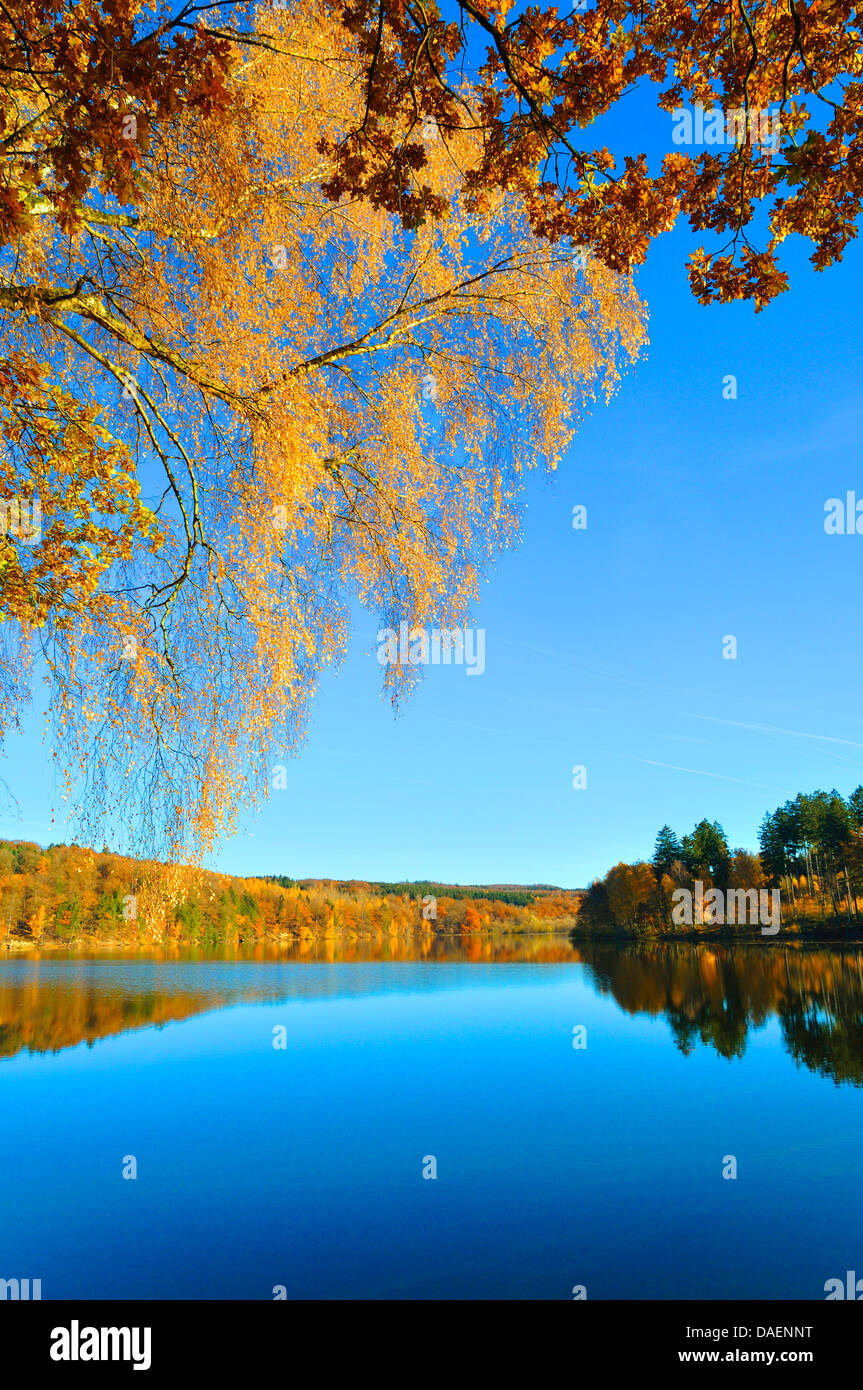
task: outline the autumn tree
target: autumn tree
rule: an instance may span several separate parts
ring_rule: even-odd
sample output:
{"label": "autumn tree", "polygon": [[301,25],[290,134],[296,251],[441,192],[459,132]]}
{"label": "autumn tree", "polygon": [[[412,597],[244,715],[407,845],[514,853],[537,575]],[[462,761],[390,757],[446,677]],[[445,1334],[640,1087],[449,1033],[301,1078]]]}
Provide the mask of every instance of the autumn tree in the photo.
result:
{"label": "autumn tree", "polygon": [[479,913],[473,903],[468,903],[465,908],[462,926],[462,930],[466,932],[475,932],[479,931],[482,924]]}
{"label": "autumn tree", "polygon": [[28,919],[28,925],[30,936],[35,940],[40,940],[43,934],[46,920],[46,908],[44,904],[39,904],[32,912]]}
{"label": "autumn tree", "polygon": [[219,113],[232,103],[225,83],[230,45],[226,39],[206,30],[199,20],[205,7],[186,2],[172,14],[167,7],[135,0],[5,0],[0,18],[0,114],[5,178],[0,193],[0,245],[13,242],[36,227],[37,219],[49,212],[68,235],[80,229],[86,195],[93,189],[125,203],[141,203],[147,194],[144,167],[151,127],[180,109],[202,115]]}
{"label": "autumn tree", "polygon": [[[332,12],[356,35],[363,62],[363,101],[352,126],[337,137],[322,135],[321,147],[338,162],[327,186],[335,199],[348,192],[395,211],[408,226],[442,213],[445,203],[427,172],[422,130],[432,125],[445,141],[466,127],[481,134],[481,157],[468,174],[468,190],[479,205],[491,190],[515,190],[522,196],[533,231],[547,237],[569,236],[588,245],[610,267],[623,271],[643,261],[651,241],[684,216],[703,245],[694,246],[688,267],[692,289],[701,302],[752,299],[759,310],[788,285],[777,255],[785,239],[797,233],[812,242],[812,262],[819,271],[838,260],[853,236],[862,196],[863,48],[860,14],[848,0],[735,0],[727,4],[697,5],[688,0],[589,0],[567,9],[502,0],[455,0],[446,17],[432,0],[327,0]],[[665,114],[669,150],[651,169],[642,134],[651,105]],[[713,123],[693,148],[674,140],[673,112],[692,119],[698,106]],[[590,128],[617,108],[635,118],[614,127],[624,148],[615,155]],[[465,67],[477,72],[474,90],[467,98],[458,80]]]}
{"label": "autumn tree", "polygon": [[623,927],[633,927],[640,909],[648,906],[656,891],[656,880],[652,865],[642,862],[634,865],[620,863],[610,870],[606,876],[604,885],[609,908],[616,923]]}
{"label": "autumn tree", "polygon": [[760,888],[764,882],[762,867],[759,856],[739,847],[733,853],[731,857],[728,876],[730,886],[748,888]]}
{"label": "autumn tree", "polygon": [[[317,677],[345,648],[350,604],[364,602],[389,626],[463,626],[484,565],[517,532],[519,487],[528,468],[558,462],[588,401],[609,393],[644,341],[644,313],[630,282],[566,239],[538,238],[524,193],[497,187],[477,203],[468,182],[483,160],[483,134],[470,127],[429,143],[423,173],[447,213],[406,229],[384,199],[332,197],[343,133],[356,127],[364,102],[362,41],[338,23],[322,1],[254,15],[266,43],[227,46],[218,100],[159,104],[143,92],[128,101],[153,105],[130,184],[100,176],[66,187],[56,169],[3,254],[0,299],[7,345],[0,380],[4,448],[0,486],[6,498],[41,500],[41,532],[0,535],[0,603],[4,615],[3,728],[14,722],[37,676],[49,678],[50,714],[59,764],[88,842],[135,845],[170,858],[207,849],[243,804],[265,793],[275,751],[296,746]],[[384,673],[394,699],[419,672],[396,664]]]}

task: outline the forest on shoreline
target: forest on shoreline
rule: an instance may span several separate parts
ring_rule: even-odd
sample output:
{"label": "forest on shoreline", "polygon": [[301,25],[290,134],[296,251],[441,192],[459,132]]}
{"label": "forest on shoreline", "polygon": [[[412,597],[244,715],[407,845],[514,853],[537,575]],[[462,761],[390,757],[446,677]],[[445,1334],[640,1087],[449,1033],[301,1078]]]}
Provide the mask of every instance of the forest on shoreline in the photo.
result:
{"label": "forest on shoreline", "polygon": [[[720,823],[703,819],[681,839],[667,823],[658,831],[651,861],[619,862],[588,887],[581,903],[577,928],[579,934],[682,938],[731,933],[769,941],[785,928],[808,936],[859,936],[861,900],[863,896],[863,786],[859,786],[845,799],[837,790],[802,793],[765,815],[758,832],[759,852],[731,848]],[[719,904],[719,912],[696,911],[711,898]],[[766,926],[759,915],[768,901],[772,912]],[[735,908],[730,922],[723,912],[723,905]]]}
{"label": "forest on shoreline", "polygon": [[[651,860],[617,864],[583,891],[542,884],[453,885],[426,881],[296,880],[280,875],[245,878],[175,865],[167,866],[76,846],[0,840],[0,951],[89,946],[131,950],[166,946],[206,952],[304,948],[307,943],[337,938],[394,956],[416,949],[429,951],[436,938],[465,943],[517,934],[571,933],[574,939],[612,937],[684,940],[720,936],[771,942],[787,932],[803,938],[859,937],[863,896],[863,785],[844,798],[836,791],[801,794],[763,817],[756,852],[731,848],[721,824],[704,819],[682,838],[667,824],[659,830]],[[757,912],[769,901],[776,906],[775,924],[765,928]],[[710,906],[717,899],[739,910],[725,917]],[[679,903],[696,904],[688,919]]]}
{"label": "forest on shoreline", "polygon": [[288,945],[339,935],[373,944],[441,935],[468,940],[490,932],[565,932],[573,927],[581,895],[540,884],[531,887],[319,880],[295,880],[282,876],[246,878],[171,865],[169,891],[163,891],[164,866],[71,845],[53,845],[45,849],[31,842],[0,840],[0,950],[90,944],[132,949],[167,945],[200,950],[239,950],[269,943]]}

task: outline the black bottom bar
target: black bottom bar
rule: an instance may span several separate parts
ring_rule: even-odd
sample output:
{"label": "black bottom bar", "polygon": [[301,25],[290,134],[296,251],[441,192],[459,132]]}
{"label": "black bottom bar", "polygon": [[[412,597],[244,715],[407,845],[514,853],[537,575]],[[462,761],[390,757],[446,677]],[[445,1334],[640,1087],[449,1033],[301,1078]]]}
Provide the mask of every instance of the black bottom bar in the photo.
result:
{"label": "black bottom bar", "polygon": [[[438,1366],[448,1385],[455,1371],[475,1365],[487,1373],[501,1357],[513,1374],[512,1355],[529,1359],[539,1373],[552,1353],[575,1373],[599,1364],[607,1374],[680,1368],[685,1374],[712,1365],[729,1371],[754,1365],[772,1371],[803,1367],[823,1378],[852,1364],[860,1343],[861,1314],[843,1302],[506,1302],[387,1303],[375,1302],[9,1302],[0,1303],[4,1368],[8,1377],[13,1359],[20,1369],[47,1374],[52,1384],[118,1374],[144,1384],[144,1375],[159,1384],[182,1373],[225,1377],[266,1368],[295,1380],[298,1366],[331,1379],[342,1367],[353,1378],[376,1368],[376,1380],[385,1367],[402,1382],[420,1370],[425,1384]],[[552,1336],[553,1342],[536,1342],[535,1332]]]}

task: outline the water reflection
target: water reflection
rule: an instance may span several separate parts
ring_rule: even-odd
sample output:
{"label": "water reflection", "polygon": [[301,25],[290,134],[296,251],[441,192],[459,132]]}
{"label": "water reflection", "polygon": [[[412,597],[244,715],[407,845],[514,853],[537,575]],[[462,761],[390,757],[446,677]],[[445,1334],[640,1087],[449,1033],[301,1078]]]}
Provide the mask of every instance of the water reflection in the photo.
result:
{"label": "water reflection", "polygon": [[[664,1017],[681,1052],[688,1056],[699,1042],[727,1058],[742,1057],[752,1031],[777,1018],[785,1049],[797,1064],[839,1083],[863,1086],[863,957],[857,949],[764,948],[650,944],[624,946],[573,944],[564,938],[501,936],[400,940],[397,953],[379,943],[325,941],[280,953],[257,947],[246,956],[203,960],[189,954],[157,957],[63,958],[50,952],[0,962],[0,1057],[55,1051],[144,1027],[160,1027],[205,1012],[238,1004],[360,996],[381,993],[469,987],[477,982],[474,970],[444,968],[472,963],[489,966],[517,962],[580,969],[598,995],[609,997],[626,1013]],[[487,972],[495,984],[506,987],[506,970]]]}
{"label": "water reflection", "polygon": [[859,951],[683,946],[646,944],[637,946],[582,948],[578,956],[588,968],[598,993],[611,996],[629,1014],[645,1013],[664,1016],[682,1053],[689,1054],[698,1040],[727,1058],[743,1056],[751,1030],[764,1026],[772,1016],[780,1022],[784,1045],[797,1064],[839,1082],[863,1085],[863,957]]}
{"label": "water reflection", "polygon": [[493,964],[521,961],[549,965],[578,959],[567,937],[548,933],[535,937],[507,934],[436,936],[425,933],[410,937],[401,932],[397,939],[334,937],[300,940],[289,949],[260,945],[218,958],[191,951],[89,956],[32,951],[20,956],[0,957],[0,1060],[24,1051],[43,1052],[57,1051],[142,1027],[160,1027],[215,1009],[245,1003],[360,996],[402,989],[422,990],[455,985],[451,971],[441,976],[438,966],[462,963]]}

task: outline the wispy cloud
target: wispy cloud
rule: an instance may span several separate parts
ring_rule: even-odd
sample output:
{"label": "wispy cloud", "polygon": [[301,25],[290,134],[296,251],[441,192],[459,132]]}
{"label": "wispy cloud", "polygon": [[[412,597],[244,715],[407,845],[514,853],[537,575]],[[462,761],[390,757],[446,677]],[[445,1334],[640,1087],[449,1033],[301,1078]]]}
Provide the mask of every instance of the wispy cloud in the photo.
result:
{"label": "wispy cloud", "polygon": [[726,781],[738,784],[782,793],[785,789],[737,778],[724,774],[720,774],[704,770],[685,767],[655,760],[637,757],[630,755],[623,755],[630,760],[648,765],[713,779]]}
{"label": "wispy cloud", "polygon": [[685,717],[756,732],[793,737],[808,740],[836,744],[854,748],[863,749],[863,742],[820,734],[789,729],[782,727],[738,721],[697,714],[683,713],[681,717]]}
{"label": "wispy cloud", "polygon": [[863,770],[863,764],[860,759],[848,758],[828,749],[824,749],[824,756],[852,767],[858,770]]}

